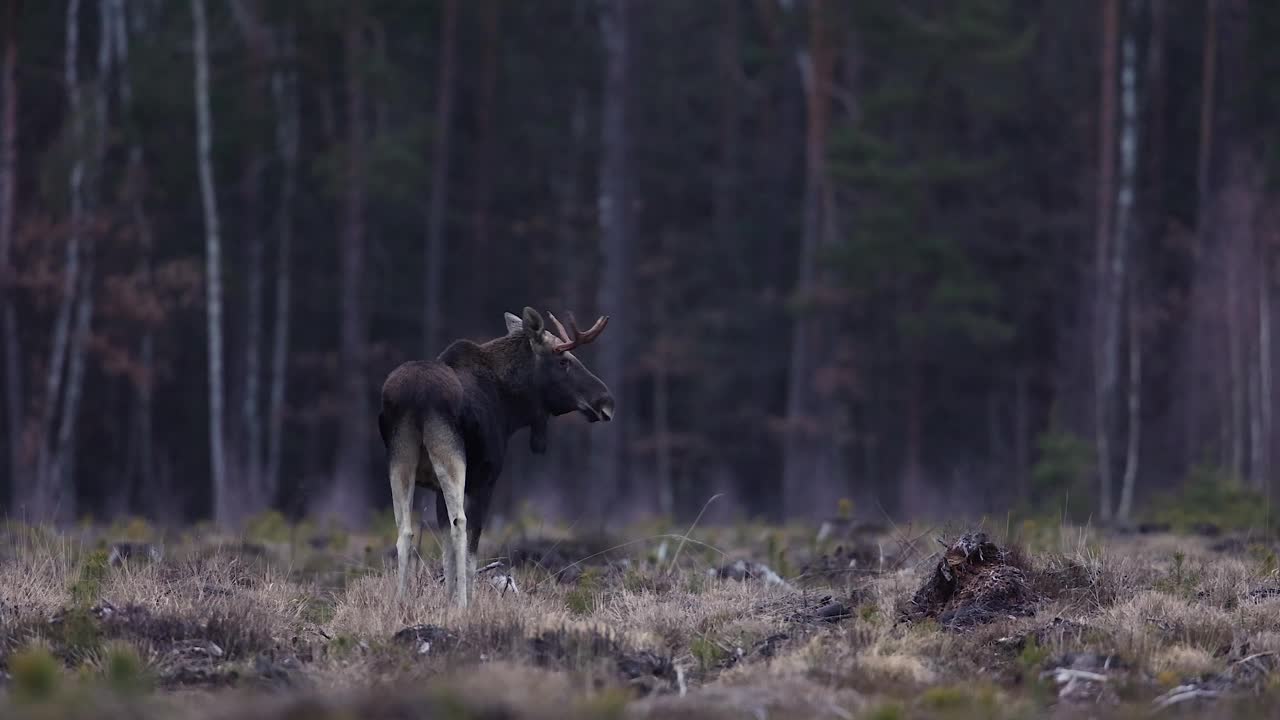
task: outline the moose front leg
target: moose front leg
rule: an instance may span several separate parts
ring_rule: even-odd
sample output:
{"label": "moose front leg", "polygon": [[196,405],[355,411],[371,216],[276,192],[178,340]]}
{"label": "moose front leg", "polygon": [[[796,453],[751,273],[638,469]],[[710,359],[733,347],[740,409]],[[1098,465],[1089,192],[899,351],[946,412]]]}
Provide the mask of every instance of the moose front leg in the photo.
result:
{"label": "moose front leg", "polygon": [[469,580],[474,583],[475,579],[478,554],[478,545],[493,493],[493,484],[490,478],[485,477],[473,489],[473,494],[467,497],[468,535],[468,555],[469,559],[468,576]]}

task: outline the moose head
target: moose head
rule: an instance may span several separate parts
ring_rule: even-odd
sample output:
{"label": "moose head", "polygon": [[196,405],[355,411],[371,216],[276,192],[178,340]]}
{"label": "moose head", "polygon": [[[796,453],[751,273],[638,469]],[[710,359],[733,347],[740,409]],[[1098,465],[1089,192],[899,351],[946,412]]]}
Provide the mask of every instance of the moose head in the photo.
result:
{"label": "moose head", "polygon": [[532,386],[531,391],[548,414],[558,416],[579,411],[589,422],[610,421],[614,413],[614,400],[607,386],[570,351],[594,341],[607,326],[608,316],[601,316],[586,332],[580,331],[572,314],[568,316],[569,330],[552,314],[548,314],[556,332],[547,331],[541,315],[532,307],[524,307],[521,319],[507,312],[505,318],[509,335],[520,335],[526,339],[532,352],[533,364],[529,376]]}

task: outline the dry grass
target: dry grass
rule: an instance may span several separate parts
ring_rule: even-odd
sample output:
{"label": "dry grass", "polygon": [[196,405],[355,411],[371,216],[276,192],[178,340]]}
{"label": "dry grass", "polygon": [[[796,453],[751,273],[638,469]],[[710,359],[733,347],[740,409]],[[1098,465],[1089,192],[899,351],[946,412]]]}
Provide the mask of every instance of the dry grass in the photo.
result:
{"label": "dry grass", "polygon": [[[1103,717],[1149,712],[1153,698],[1180,682],[1217,682],[1228,697],[1211,709],[1216,716],[1256,716],[1275,684],[1256,654],[1280,652],[1280,580],[1271,564],[1200,538],[1167,535],[1101,537],[1095,532],[1065,527],[1007,547],[1037,598],[1033,616],[1002,617],[961,630],[930,621],[904,622],[899,611],[932,570],[937,547],[929,537],[901,532],[814,542],[811,529],[751,526],[707,529],[695,535],[674,567],[658,533],[586,562],[572,576],[535,564],[514,569],[519,595],[480,585],[467,612],[451,607],[431,565],[416,578],[417,593],[405,603],[394,598],[394,571],[370,537],[351,537],[318,549],[304,542],[244,542],[240,539],[170,541],[160,561],[137,559],[108,567],[102,531],[63,535],[11,525],[0,548],[0,667],[6,669],[0,715],[36,717],[414,717],[434,709],[451,717],[1028,717],[1084,711]],[[711,564],[739,558],[785,565],[791,586],[716,577]],[[846,558],[849,543],[870,545],[878,566],[859,572],[832,572],[830,557]],[[1064,667],[1103,674],[1106,682],[1084,693],[1059,687],[1051,672]],[[1230,685],[1249,657],[1250,685]],[[22,688],[54,686],[43,700]],[[509,552],[523,540],[510,536],[498,551]],[[838,603],[843,611],[825,619],[822,610]]]}

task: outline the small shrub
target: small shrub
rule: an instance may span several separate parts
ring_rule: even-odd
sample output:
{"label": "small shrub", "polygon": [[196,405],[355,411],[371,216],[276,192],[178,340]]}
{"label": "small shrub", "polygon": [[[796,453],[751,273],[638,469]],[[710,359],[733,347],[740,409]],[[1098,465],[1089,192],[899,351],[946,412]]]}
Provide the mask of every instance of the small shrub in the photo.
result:
{"label": "small shrub", "polygon": [[245,524],[245,535],[247,539],[260,543],[268,542],[275,543],[283,543],[288,542],[291,536],[292,526],[280,511],[270,510],[251,517]]}
{"label": "small shrub", "polygon": [[1087,519],[1093,508],[1093,490],[1091,480],[1094,462],[1092,446],[1073,432],[1050,428],[1036,439],[1038,458],[1031,470],[1032,497],[1040,499],[1036,510],[1065,516],[1076,521]]}
{"label": "small shrub", "polygon": [[706,671],[718,666],[727,656],[727,652],[718,644],[704,637],[694,637],[690,643],[690,652],[698,662],[701,670]]}
{"label": "small shrub", "polygon": [[627,705],[631,698],[631,694],[620,688],[606,688],[580,703],[578,708],[580,716],[590,718],[604,720],[624,717]]}
{"label": "small shrub", "polygon": [[700,595],[706,592],[709,579],[708,576],[702,573],[690,573],[684,576],[684,588],[687,593],[691,595]]}
{"label": "small shrub", "polygon": [[907,717],[906,709],[900,703],[888,702],[877,706],[867,713],[866,720],[902,720]]}
{"label": "small shrub", "polygon": [[335,658],[340,659],[349,657],[355,654],[360,648],[360,644],[356,639],[349,635],[336,635],[326,646],[328,654]]}
{"label": "small shrub", "polygon": [[1050,652],[1048,648],[1041,647],[1035,635],[1031,634],[1027,638],[1019,655],[1017,662],[1025,677],[1033,675],[1049,657]]}
{"label": "small shrub", "polygon": [[566,592],[566,605],[569,611],[576,615],[588,615],[594,610],[599,583],[599,572],[594,568],[588,568],[579,578],[576,587]]}
{"label": "small shrub", "polygon": [[1185,553],[1179,551],[1175,551],[1172,558],[1172,564],[1168,573],[1153,584],[1155,588],[1164,592],[1184,598],[1190,598],[1194,596],[1203,572],[1187,568]]}
{"label": "small shrub", "polygon": [[1178,531],[1192,530],[1199,525],[1211,525],[1224,530],[1242,530],[1264,528],[1268,525],[1268,504],[1264,494],[1246,487],[1226,469],[1202,464],[1193,468],[1181,488],[1158,496],[1152,503],[1151,520],[1168,524]]}
{"label": "small shrub", "polygon": [[77,573],[77,578],[70,588],[73,602],[80,607],[88,607],[98,600],[101,594],[101,587],[109,572],[109,554],[104,550],[100,549],[92,552],[83,560]]}
{"label": "small shrub", "polygon": [[152,686],[151,679],[143,661],[134,647],[124,643],[116,643],[107,649],[102,662],[102,673],[107,686],[114,693],[124,696],[134,696],[148,693]]}
{"label": "small shrub", "polygon": [[793,575],[787,557],[787,542],[785,536],[781,530],[776,530],[768,533],[767,548],[768,564],[777,574],[785,578]]}
{"label": "small shrub", "polygon": [[926,689],[920,696],[920,701],[923,706],[936,710],[947,710],[966,707],[970,704],[971,698],[967,690],[957,686],[940,686]]}
{"label": "small shrub", "polygon": [[62,669],[60,663],[44,648],[32,647],[12,655],[9,659],[9,672],[11,676],[11,696],[19,702],[38,702],[50,699],[58,692],[62,682]]}
{"label": "small shrub", "polygon": [[920,702],[923,707],[936,711],[947,712],[962,710],[976,711],[980,709],[986,711],[980,714],[990,718],[997,706],[997,699],[994,689],[988,686],[952,685],[929,688],[920,695]]}
{"label": "small shrub", "polygon": [[1259,567],[1258,574],[1263,577],[1268,577],[1276,574],[1278,567],[1280,563],[1274,550],[1266,545],[1254,543],[1249,548],[1249,552],[1253,559],[1257,562]]}
{"label": "small shrub", "polygon": [[317,625],[324,625],[332,621],[336,613],[336,604],[328,599],[313,597],[305,597],[300,600],[301,607],[300,618],[306,622]]}
{"label": "small shrub", "polygon": [[52,626],[53,638],[60,650],[70,657],[84,658],[97,652],[101,643],[101,634],[95,619],[85,606],[69,609],[58,622]]}
{"label": "small shrub", "polygon": [[133,516],[116,520],[107,531],[109,538],[116,541],[143,542],[151,542],[155,536],[155,531],[145,519]]}

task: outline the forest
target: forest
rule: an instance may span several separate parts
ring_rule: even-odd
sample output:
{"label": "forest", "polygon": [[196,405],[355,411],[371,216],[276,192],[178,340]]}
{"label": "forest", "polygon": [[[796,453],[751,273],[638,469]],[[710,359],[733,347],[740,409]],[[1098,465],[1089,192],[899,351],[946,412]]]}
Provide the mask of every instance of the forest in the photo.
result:
{"label": "forest", "polygon": [[1253,0],[704,0],[348,0],[0,0],[0,504],[8,518],[63,524],[141,515],[163,525],[207,520],[232,528],[267,511],[364,523],[390,506],[377,419],[380,383],[401,361],[436,357],[453,339],[502,336],[504,311],[611,316],[606,334],[580,356],[613,390],[618,416],[606,426],[566,417],[552,423],[549,454],[534,457],[523,434],[513,438],[494,509],[595,526],[645,517],[798,520],[851,514],[874,521],[1035,513],[1103,524],[1139,523],[1188,498],[1261,516],[1277,488],[1273,331],[1280,235],[1280,4]]}

